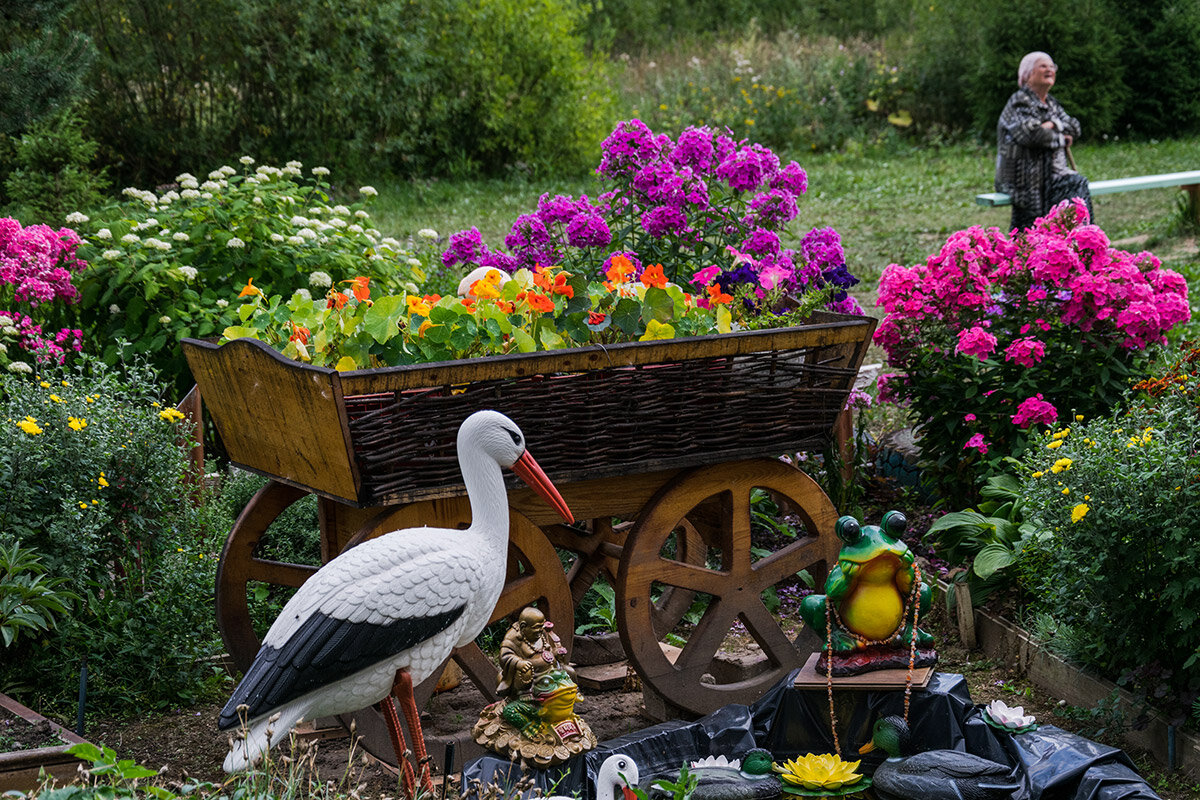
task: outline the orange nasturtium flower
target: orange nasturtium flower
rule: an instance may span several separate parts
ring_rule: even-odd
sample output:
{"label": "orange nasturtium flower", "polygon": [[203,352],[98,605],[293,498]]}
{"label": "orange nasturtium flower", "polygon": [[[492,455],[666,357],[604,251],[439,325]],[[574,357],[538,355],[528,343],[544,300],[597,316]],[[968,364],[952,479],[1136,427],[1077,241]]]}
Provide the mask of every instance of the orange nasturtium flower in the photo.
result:
{"label": "orange nasturtium flower", "polygon": [[[622,255],[616,255],[611,259],[610,266],[605,274],[609,281],[613,283],[623,283],[636,271],[631,261],[626,257]],[[607,287],[611,290],[611,286]]]}
{"label": "orange nasturtium flower", "polygon": [[666,287],[667,282],[662,265],[661,263],[652,265],[646,267],[641,277],[641,282],[648,287],[654,287],[662,289]]}
{"label": "orange nasturtium flower", "polygon": [[705,288],[709,296],[709,301],[713,304],[720,304],[732,302],[733,297],[726,293],[722,292],[720,285],[715,283]]}
{"label": "orange nasturtium flower", "polygon": [[369,301],[370,291],[368,285],[370,280],[369,276],[358,276],[351,280],[342,282],[350,283],[352,292],[359,302],[365,302]]}
{"label": "orange nasturtium flower", "polygon": [[311,331],[305,327],[298,325],[293,321],[291,321],[292,333],[289,337],[289,341],[299,341],[302,345],[307,345]]}
{"label": "orange nasturtium flower", "polygon": [[431,305],[427,299],[419,298],[413,295],[408,295],[406,299],[408,307],[408,313],[411,315],[415,314],[428,317],[430,313]]}
{"label": "orange nasturtium flower", "polygon": [[553,301],[549,297],[533,292],[529,292],[526,299],[531,309],[542,312],[553,312],[555,308]]}
{"label": "orange nasturtium flower", "polygon": [[549,291],[551,287],[551,283],[549,271],[546,267],[540,264],[536,264],[534,269],[533,280],[535,286],[545,291]]}
{"label": "orange nasturtium flower", "polygon": [[515,309],[515,305],[513,303],[500,299],[496,299],[496,305],[504,314],[512,314]]}
{"label": "orange nasturtium flower", "polygon": [[348,297],[345,293],[338,291],[330,291],[327,300],[327,308],[332,308],[336,310],[342,309],[348,301]]}
{"label": "orange nasturtium flower", "polygon": [[475,298],[468,296],[460,299],[462,306],[469,312],[473,313],[475,310]]}
{"label": "orange nasturtium flower", "polygon": [[592,325],[597,325],[602,324],[607,317],[607,315],[603,313],[594,311],[588,311],[588,323]]}
{"label": "orange nasturtium flower", "polygon": [[496,299],[501,296],[497,287],[497,282],[492,281],[485,277],[474,282],[470,287],[469,294],[479,299]]}
{"label": "orange nasturtium flower", "polygon": [[432,327],[432,323],[427,319],[421,323],[418,329],[418,336],[424,336],[425,332],[431,327]]}
{"label": "orange nasturtium flower", "polygon": [[248,278],[247,284],[241,291],[238,296],[239,298],[251,295],[262,295],[262,290],[252,285],[252,278]]}
{"label": "orange nasturtium flower", "polygon": [[551,288],[553,293],[564,296],[570,299],[574,297],[574,288],[566,283],[567,279],[567,274],[560,273],[555,276],[553,285]]}

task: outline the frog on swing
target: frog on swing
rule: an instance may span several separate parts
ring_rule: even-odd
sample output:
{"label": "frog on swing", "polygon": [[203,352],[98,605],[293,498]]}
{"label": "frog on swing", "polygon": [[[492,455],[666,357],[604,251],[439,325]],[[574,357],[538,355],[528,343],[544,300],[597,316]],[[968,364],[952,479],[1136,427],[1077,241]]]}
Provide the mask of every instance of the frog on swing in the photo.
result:
{"label": "frog on swing", "polygon": [[919,620],[929,612],[931,587],[922,581],[912,553],[900,537],[908,525],[905,517],[900,511],[888,511],[878,526],[861,526],[855,517],[843,516],[835,523],[835,532],[843,542],[837,563],[829,573],[823,595],[810,595],[802,602],[801,615],[805,623],[826,639],[825,651],[816,667],[820,673],[832,668],[834,675],[848,675],[880,669],[929,666],[936,662],[932,636],[918,626]]}

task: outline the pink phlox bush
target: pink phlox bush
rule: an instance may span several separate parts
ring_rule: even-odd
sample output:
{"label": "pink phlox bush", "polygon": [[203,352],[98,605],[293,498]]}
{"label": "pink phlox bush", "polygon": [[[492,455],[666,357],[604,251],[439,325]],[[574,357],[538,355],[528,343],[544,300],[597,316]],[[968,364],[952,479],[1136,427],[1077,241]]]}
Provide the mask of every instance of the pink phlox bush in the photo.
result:
{"label": "pink phlox bush", "polygon": [[[47,315],[56,313],[56,304],[71,304],[79,301],[80,293],[72,282],[73,275],[87,267],[87,263],[76,256],[81,239],[75,231],[67,228],[55,230],[45,225],[23,226],[14,218],[0,218],[0,352],[0,365],[16,370],[29,367],[19,360],[23,351],[40,362],[62,363],[68,352],[79,352],[82,346],[82,333],[78,329],[64,328],[52,333],[43,329]],[[30,314],[15,309],[16,304],[28,304]]]}
{"label": "pink phlox bush", "polygon": [[1028,230],[1007,233],[995,228],[973,227],[953,233],[924,264],[887,266],[879,282],[878,304],[885,312],[874,338],[899,376],[888,381],[888,394],[910,405],[923,429],[922,447],[941,454],[938,467],[962,479],[990,451],[988,464],[1020,452],[1029,428],[1056,420],[1059,409],[1091,414],[1102,412],[1119,397],[1139,352],[1164,341],[1171,328],[1190,319],[1187,282],[1148,252],[1134,254],[1113,247],[1104,231],[1090,222],[1083,202],[1066,200]]}

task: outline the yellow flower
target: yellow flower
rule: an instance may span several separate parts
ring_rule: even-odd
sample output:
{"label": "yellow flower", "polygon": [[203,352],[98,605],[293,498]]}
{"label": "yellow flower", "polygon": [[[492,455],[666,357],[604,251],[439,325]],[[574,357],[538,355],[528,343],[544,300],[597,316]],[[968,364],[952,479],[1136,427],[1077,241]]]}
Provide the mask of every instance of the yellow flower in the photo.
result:
{"label": "yellow flower", "polygon": [[170,422],[181,420],[185,417],[185,414],[177,409],[169,408],[159,412],[160,419]]}
{"label": "yellow flower", "polygon": [[1076,414],[1075,417],[1076,421],[1083,421],[1084,419],[1084,415],[1080,414]]}
{"label": "yellow flower", "polygon": [[801,757],[785,762],[783,766],[773,765],[774,769],[785,783],[812,790],[827,789],[835,789],[858,782],[862,777],[856,771],[862,761],[845,762],[837,754],[807,754]]}
{"label": "yellow flower", "polygon": [[61,379],[61,385],[64,387],[69,387],[69,384],[67,380],[63,379],[62,381]]}
{"label": "yellow flower", "polygon": [[1062,440],[1058,439],[1050,442],[1046,445],[1046,449],[1056,449],[1062,445]]}
{"label": "yellow flower", "polygon": [[68,416],[68,426],[75,431],[79,431],[88,425],[85,419]]}
{"label": "yellow flower", "polygon": [[1070,434],[1070,428],[1064,428],[1064,429],[1053,434],[1052,439],[1059,440],[1065,438]]}
{"label": "yellow flower", "polygon": [[1070,489],[1069,487],[1065,487],[1062,491],[1063,496],[1064,495],[1069,495],[1070,493]]}
{"label": "yellow flower", "polygon": [[1051,472],[1057,474],[1072,467],[1072,459],[1063,457],[1057,460],[1051,468]]}
{"label": "yellow flower", "polygon": [[57,403],[61,403],[64,401],[59,396],[55,394],[51,394],[49,397],[50,400]]}
{"label": "yellow flower", "polygon": [[105,477],[103,471],[98,478],[98,482],[99,486],[108,488],[109,484]]}
{"label": "yellow flower", "polygon": [[1032,474],[1033,479],[1034,478],[1038,478],[1042,477],[1045,473],[1042,471],[1037,471]]}
{"label": "yellow flower", "polygon": [[1071,517],[1072,523],[1077,523],[1088,513],[1089,507],[1084,503],[1079,503],[1072,510]]}
{"label": "yellow flower", "polygon": [[23,431],[31,436],[41,434],[43,430],[32,416],[26,416],[25,419],[17,423],[17,426]]}
{"label": "yellow flower", "polygon": [[152,401],[151,404],[154,407],[160,407],[160,403],[156,401]]}
{"label": "yellow flower", "polygon": [[39,385],[43,388],[48,388],[50,387],[50,383],[46,381],[41,381]]}
{"label": "yellow flower", "polygon": [[79,502],[79,507],[86,510],[88,508],[88,504],[84,502]]}

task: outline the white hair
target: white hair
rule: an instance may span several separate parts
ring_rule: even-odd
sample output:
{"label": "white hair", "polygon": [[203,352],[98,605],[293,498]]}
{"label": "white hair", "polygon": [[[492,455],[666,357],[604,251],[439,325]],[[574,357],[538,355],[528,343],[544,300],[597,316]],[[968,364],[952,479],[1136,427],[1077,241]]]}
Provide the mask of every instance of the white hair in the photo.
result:
{"label": "white hair", "polygon": [[1034,51],[1025,55],[1021,60],[1018,69],[1018,84],[1019,88],[1025,87],[1034,68],[1040,59],[1045,59],[1053,65],[1054,61],[1047,53],[1040,51]]}

